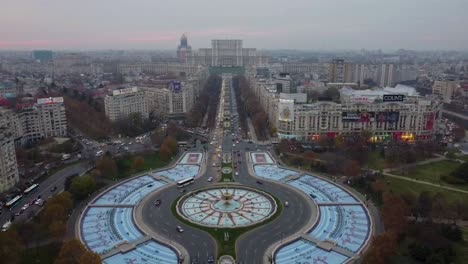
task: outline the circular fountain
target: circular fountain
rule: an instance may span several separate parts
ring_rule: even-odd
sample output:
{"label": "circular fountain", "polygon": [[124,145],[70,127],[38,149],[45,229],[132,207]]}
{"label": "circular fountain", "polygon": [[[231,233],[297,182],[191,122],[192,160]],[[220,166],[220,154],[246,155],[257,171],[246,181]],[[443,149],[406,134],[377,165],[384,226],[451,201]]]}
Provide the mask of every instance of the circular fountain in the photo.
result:
{"label": "circular fountain", "polygon": [[276,212],[277,206],[275,200],[268,194],[251,188],[240,186],[227,186],[223,187],[215,187],[198,190],[183,197],[178,203],[177,209],[179,214],[190,221],[204,226],[228,228],[235,228],[253,225],[264,221],[269,218]]}

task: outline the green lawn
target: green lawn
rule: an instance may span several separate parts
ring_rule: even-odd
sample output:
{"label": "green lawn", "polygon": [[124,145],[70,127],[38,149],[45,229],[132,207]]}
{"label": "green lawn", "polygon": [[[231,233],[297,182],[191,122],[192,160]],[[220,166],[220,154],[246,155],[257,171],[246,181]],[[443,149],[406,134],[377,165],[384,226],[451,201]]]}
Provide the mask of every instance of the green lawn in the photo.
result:
{"label": "green lawn", "polygon": [[439,178],[445,175],[449,175],[453,171],[460,166],[460,163],[453,161],[445,160],[441,161],[432,163],[418,166],[405,170],[400,171],[393,173],[403,176],[419,180],[421,180],[438,184],[445,186],[456,188],[464,190],[468,190],[468,185],[461,185],[449,184]]}
{"label": "green lawn", "polygon": [[444,195],[448,202],[453,202],[457,200],[468,200],[468,194],[452,191],[423,184],[395,178],[389,177],[385,177],[388,186],[393,192],[401,194],[410,193],[417,197],[421,192],[426,191],[430,192],[432,194],[441,193]]}
{"label": "green lawn", "polygon": [[381,156],[379,152],[375,151],[369,153],[369,158],[367,163],[367,167],[371,169],[378,170],[379,170],[387,168],[387,165],[384,158],[382,157]]}
{"label": "green lawn", "polygon": [[462,229],[463,233],[463,239],[464,241],[460,243],[456,243],[455,247],[456,255],[456,259],[455,263],[459,264],[468,263],[468,229]]}
{"label": "green lawn", "polygon": [[[226,163],[223,162],[221,168],[222,177],[221,178],[221,182],[229,182],[234,181],[233,176],[233,169],[232,162]],[[231,168],[231,172],[229,173],[224,173],[223,174],[222,169],[226,167]]]}

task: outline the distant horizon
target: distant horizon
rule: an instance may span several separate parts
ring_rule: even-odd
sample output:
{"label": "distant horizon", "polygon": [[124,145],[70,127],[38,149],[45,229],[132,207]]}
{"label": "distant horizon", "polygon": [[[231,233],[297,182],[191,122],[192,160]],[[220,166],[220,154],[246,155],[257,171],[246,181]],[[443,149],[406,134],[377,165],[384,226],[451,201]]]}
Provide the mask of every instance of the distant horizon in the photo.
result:
{"label": "distant horizon", "polygon": [[468,23],[468,1],[464,0],[401,0],[387,1],[365,0],[298,0],[288,3],[278,0],[244,0],[219,2],[214,0],[182,1],[120,0],[90,0],[72,1],[46,0],[48,2],[33,0],[7,1],[1,4],[2,12],[0,19],[0,50],[95,50],[108,49],[123,50],[134,49],[138,50],[175,49],[182,34],[187,32],[189,44],[196,49],[210,46],[210,39],[243,39],[245,47],[263,50],[291,49],[296,50],[358,50],[363,48],[369,50],[397,50],[401,48],[412,50],[432,51],[436,50],[463,51],[468,49],[468,35],[465,27]]}

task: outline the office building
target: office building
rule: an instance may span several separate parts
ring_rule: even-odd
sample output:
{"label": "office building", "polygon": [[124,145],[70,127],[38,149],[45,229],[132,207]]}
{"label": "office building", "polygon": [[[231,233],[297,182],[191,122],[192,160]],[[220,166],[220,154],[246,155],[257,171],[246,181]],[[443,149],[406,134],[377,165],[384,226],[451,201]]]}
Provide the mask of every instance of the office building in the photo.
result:
{"label": "office building", "polygon": [[121,89],[112,91],[112,94],[106,95],[104,99],[105,107],[105,113],[108,118],[113,122],[127,117],[131,114],[135,113],[139,113],[143,119],[147,119],[149,117],[146,102],[145,95],[144,91],[139,90],[136,86],[131,88]]}

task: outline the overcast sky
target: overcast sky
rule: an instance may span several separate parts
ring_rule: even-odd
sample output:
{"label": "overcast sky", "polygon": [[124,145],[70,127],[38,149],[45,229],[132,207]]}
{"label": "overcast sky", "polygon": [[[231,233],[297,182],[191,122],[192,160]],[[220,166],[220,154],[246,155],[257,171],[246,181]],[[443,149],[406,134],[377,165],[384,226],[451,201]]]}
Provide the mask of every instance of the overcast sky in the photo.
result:
{"label": "overcast sky", "polygon": [[233,38],[244,39],[244,47],[253,47],[261,49],[362,49],[396,49],[400,48],[424,50],[431,49],[468,50],[468,0],[267,0],[82,0],[0,0],[0,49],[176,49],[182,33],[187,32],[190,44],[194,48],[210,47],[210,39]]}

